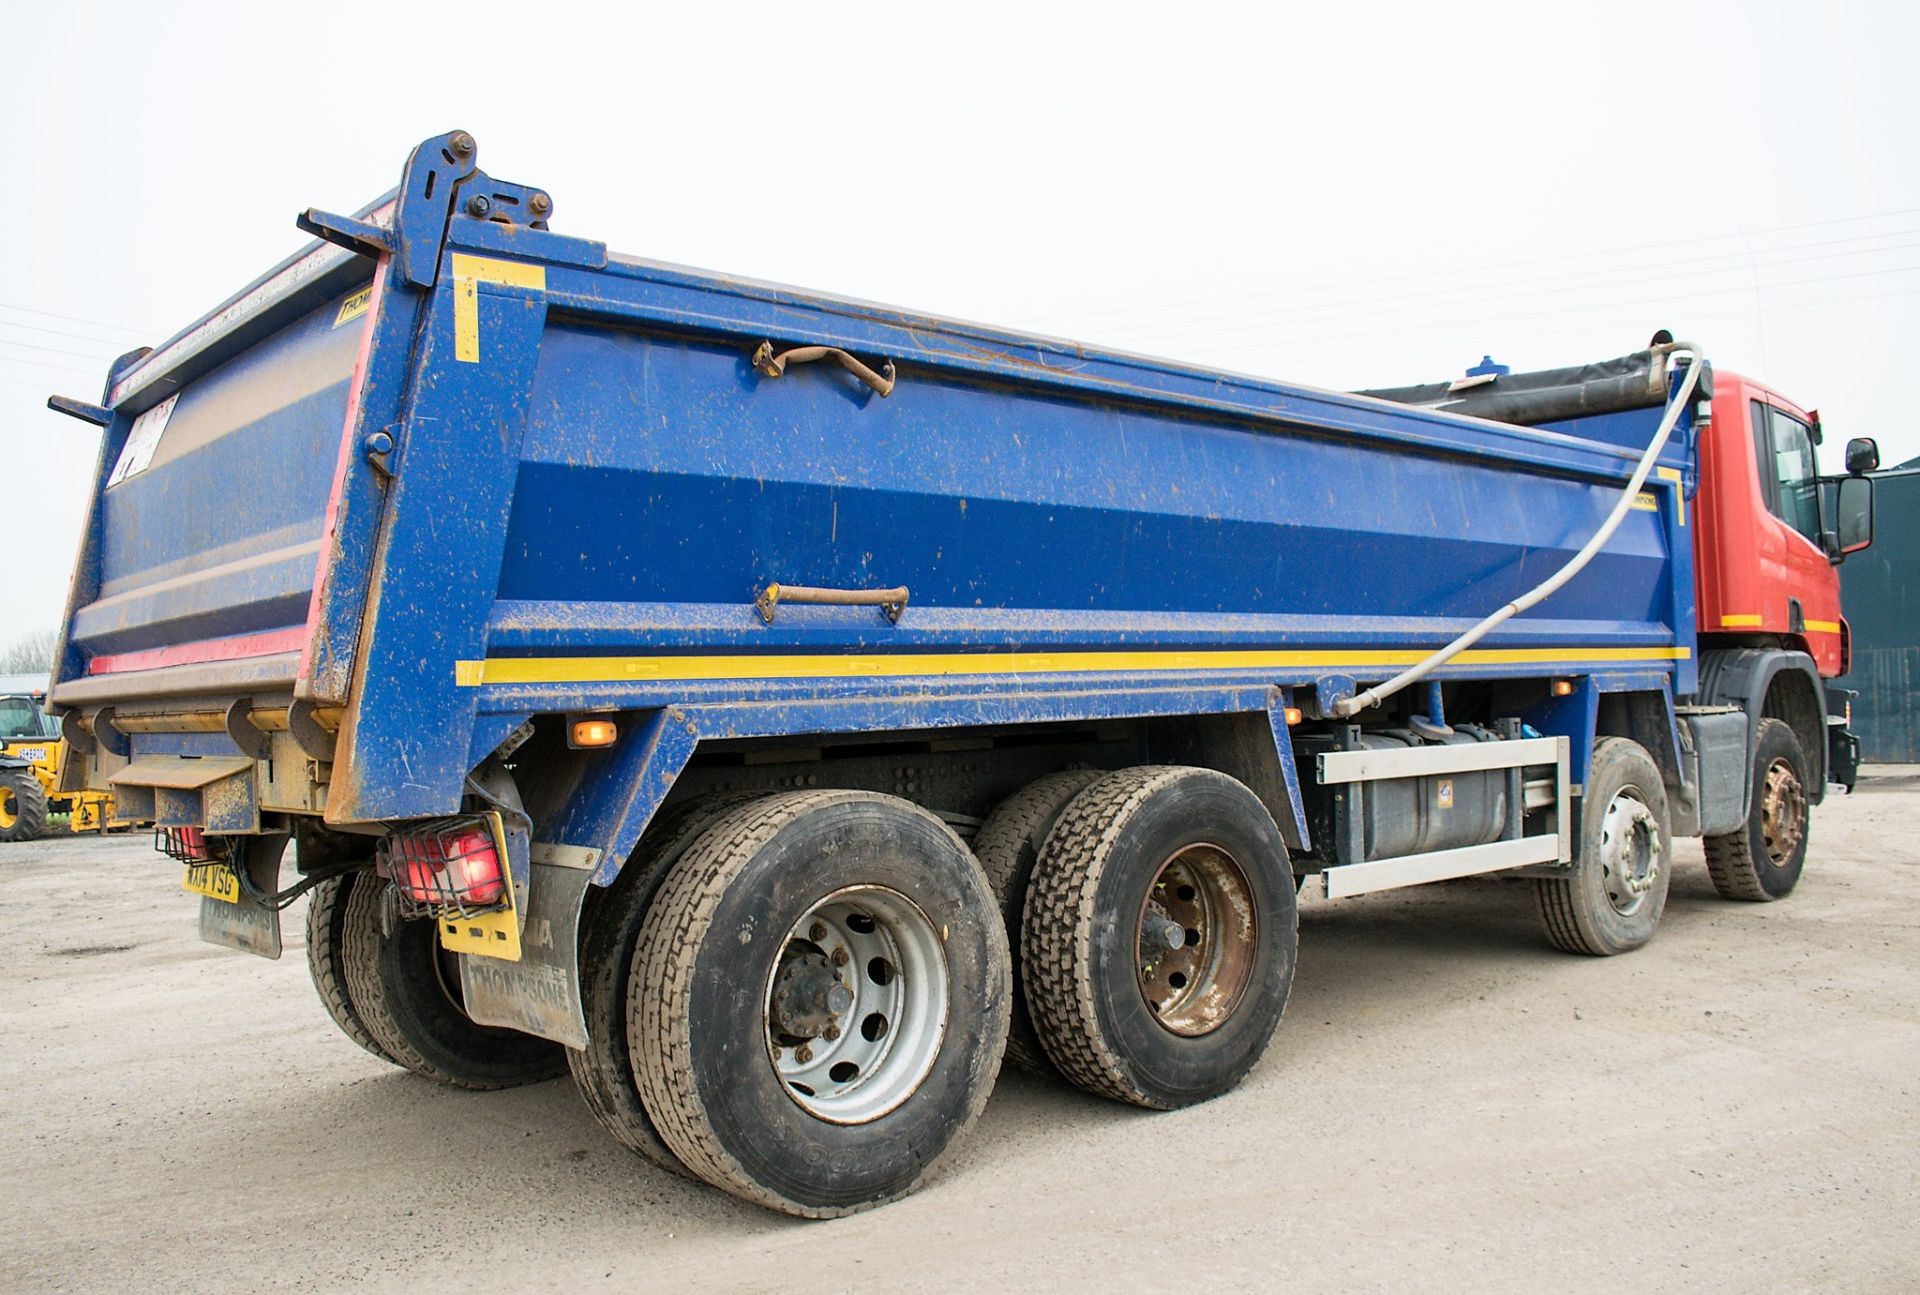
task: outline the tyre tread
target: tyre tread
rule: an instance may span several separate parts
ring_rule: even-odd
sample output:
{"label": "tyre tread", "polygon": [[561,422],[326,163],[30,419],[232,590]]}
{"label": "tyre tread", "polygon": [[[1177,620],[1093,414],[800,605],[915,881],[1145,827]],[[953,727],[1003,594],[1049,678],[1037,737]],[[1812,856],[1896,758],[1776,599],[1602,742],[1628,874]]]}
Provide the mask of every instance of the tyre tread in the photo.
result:
{"label": "tyre tread", "polygon": [[[1140,766],[1109,774],[1086,789],[1068,805],[1047,840],[1029,890],[1020,953],[1036,1032],[1049,1058],[1069,1081],[1095,1094],[1137,1106],[1166,1110],[1166,1101],[1151,1094],[1131,1077],[1124,1058],[1104,1037],[1097,1013],[1092,973],[1096,899],[1100,881],[1118,843],[1130,829],[1135,813],[1150,799],[1181,780],[1203,773],[1231,781],[1226,775],[1184,766]],[[1256,1064],[1271,1039],[1271,1034],[1245,1059],[1241,1074]]]}
{"label": "tyre tread", "polygon": [[312,982],[326,1012],[340,1030],[358,1046],[383,1061],[396,1065],[395,1059],[369,1031],[354,1004],[346,979],[342,941],[351,890],[355,888],[362,874],[353,872],[321,881],[312,892],[306,916],[306,955]]}
{"label": "tyre tread", "polygon": [[[641,1094],[663,1140],[698,1177],[741,1198],[781,1212],[809,1218],[842,1217],[898,1199],[919,1188],[932,1168],[930,1164],[899,1190],[850,1206],[820,1207],[792,1200],[759,1183],[721,1144],[694,1081],[691,1024],[694,973],[698,953],[723,896],[753,859],[782,829],[804,815],[837,803],[864,800],[880,801],[927,813],[910,803],[869,791],[826,790],[776,793],[735,810],[717,821],[671,869],[642,928],[633,968],[653,989],[629,996],[630,1043]],[[952,1136],[962,1137],[983,1112],[992,1084],[982,1083]]]}
{"label": "tyre tread", "polygon": [[[1056,823],[1068,802],[1105,775],[1101,770],[1066,770],[1043,776],[1003,800],[988,817],[972,843],[1007,926],[1017,970],[1024,913],[1012,907],[1026,871],[1029,876],[1042,843],[1033,838],[1051,823]],[[1050,1077],[1058,1073],[1041,1044],[1025,1001],[1024,976],[1016,973],[1012,1016],[1005,1056],[1022,1069],[1037,1076]],[[1035,857],[1026,857],[1024,847],[1032,842]]]}
{"label": "tyre tread", "polygon": [[658,899],[660,872],[670,868],[702,834],[732,810],[765,794],[762,790],[713,793],[661,814],[642,839],[642,843],[586,917],[581,940],[582,1003],[589,1029],[590,1045],[586,1050],[566,1049],[569,1070],[585,1105],[615,1140],[657,1166],[685,1178],[692,1174],[659,1134],[639,1090],[627,1037],[627,984],[645,914]]}
{"label": "tyre tread", "polygon": [[[1703,837],[1704,854],[1710,878],[1718,894],[1726,899],[1749,902],[1767,902],[1775,898],[1766,891],[1759,874],[1758,861],[1752,846],[1753,816],[1757,812],[1752,800],[1760,794],[1757,786],[1750,790],[1746,816],[1735,832]],[[1772,728],[1777,727],[1792,735],[1791,727],[1781,720],[1769,717],[1762,719],[1755,731],[1753,747],[1757,751]],[[1757,780],[1759,770],[1753,772]]]}
{"label": "tyre tread", "polygon": [[23,842],[37,839],[46,832],[48,809],[45,788],[30,769],[0,769],[0,779],[12,788],[15,795],[17,819],[14,825],[0,833],[0,842]]}

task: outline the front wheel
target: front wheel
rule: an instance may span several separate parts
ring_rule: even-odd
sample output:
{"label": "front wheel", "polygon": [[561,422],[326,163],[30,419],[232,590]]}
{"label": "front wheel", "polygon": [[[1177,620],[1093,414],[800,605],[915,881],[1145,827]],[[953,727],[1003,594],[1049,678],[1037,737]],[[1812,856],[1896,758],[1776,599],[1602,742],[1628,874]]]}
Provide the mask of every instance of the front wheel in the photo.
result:
{"label": "front wheel", "polygon": [[1534,882],[1539,910],[1550,942],[1566,952],[1607,957],[1637,949],[1652,939],[1663,913],[1671,874],[1671,837],[1669,805],[1660,771],[1644,748],[1626,738],[1604,737],[1596,741],[1579,812],[1579,829],[1571,874]]}
{"label": "front wheel", "polygon": [[0,842],[18,842],[32,840],[43,834],[46,825],[47,805],[44,789],[31,769],[21,768],[0,768]]}
{"label": "front wheel", "polygon": [[644,919],[628,985],[628,1040],[640,1094],[664,1141],[688,1168],[722,1190],[781,1212],[815,1218],[847,1214],[906,1195],[983,1110],[1005,1046],[1011,987],[1006,937],[985,878],[965,846],[940,819],[902,800],[863,791],[774,794],[726,814],[676,862]]}
{"label": "front wheel", "polygon": [[1704,838],[1709,875],[1722,898],[1765,903],[1786,896],[1795,888],[1805,865],[1810,825],[1807,758],[1791,726],[1776,718],[1762,719],[1756,732],[1752,785],[1746,822],[1737,832]]}

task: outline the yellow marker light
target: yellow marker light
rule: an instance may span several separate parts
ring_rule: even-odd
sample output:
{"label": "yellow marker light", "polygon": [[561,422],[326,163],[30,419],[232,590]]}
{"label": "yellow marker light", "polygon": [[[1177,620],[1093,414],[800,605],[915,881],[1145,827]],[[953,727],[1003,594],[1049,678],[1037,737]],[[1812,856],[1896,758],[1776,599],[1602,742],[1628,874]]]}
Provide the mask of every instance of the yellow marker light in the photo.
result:
{"label": "yellow marker light", "polygon": [[1557,679],[1551,683],[1551,692],[1553,696],[1562,697],[1571,695],[1574,690],[1573,680]]}
{"label": "yellow marker light", "polygon": [[573,722],[570,732],[570,744],[577,748],[602,747],[612,745],[618,738],[617,726],[613,721],[604,719],[586,719]]}
{"label": "yellow marker light", "polygon": [[1284,708],[1284,716],[1287,726],[1294,726],[1300,724],[1303,719],[1303,711],[1297,707],[1289,706]]}

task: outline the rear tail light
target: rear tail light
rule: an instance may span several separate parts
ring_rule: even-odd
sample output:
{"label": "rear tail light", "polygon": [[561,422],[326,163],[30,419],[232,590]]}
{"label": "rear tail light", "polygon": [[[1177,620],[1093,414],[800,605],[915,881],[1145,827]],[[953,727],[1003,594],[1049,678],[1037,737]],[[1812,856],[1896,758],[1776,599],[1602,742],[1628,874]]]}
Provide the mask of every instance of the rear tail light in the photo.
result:
{"label": "rear tail light", "polygon": [[216,842],[210,841],[201,827],[182,827],[176,828],[156,827],[154,842],[156,850],[177,861],[188,864],[206,863],[224,857],[224,853],[216,848]]}
{"label": "rear tail light", "polygon": [[490,822],[482,817],[438,821],[392,833],[381,847],[377,870],[395,883],[403,914],[409,917],[471,916],[505,907],[506,877],[497,839]]}

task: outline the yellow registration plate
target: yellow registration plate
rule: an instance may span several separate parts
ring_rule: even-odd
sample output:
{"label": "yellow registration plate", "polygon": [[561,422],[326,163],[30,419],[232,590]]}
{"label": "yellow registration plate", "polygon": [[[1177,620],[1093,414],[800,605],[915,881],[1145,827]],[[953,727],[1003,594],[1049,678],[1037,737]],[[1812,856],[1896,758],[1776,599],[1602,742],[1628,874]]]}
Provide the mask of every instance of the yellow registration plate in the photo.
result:
{"label": "yellow registration plate", "polygon": [[232,904],[239,904],[240,893],[237,875],[223,863],[188,865],[182,883],[183,889]]}

